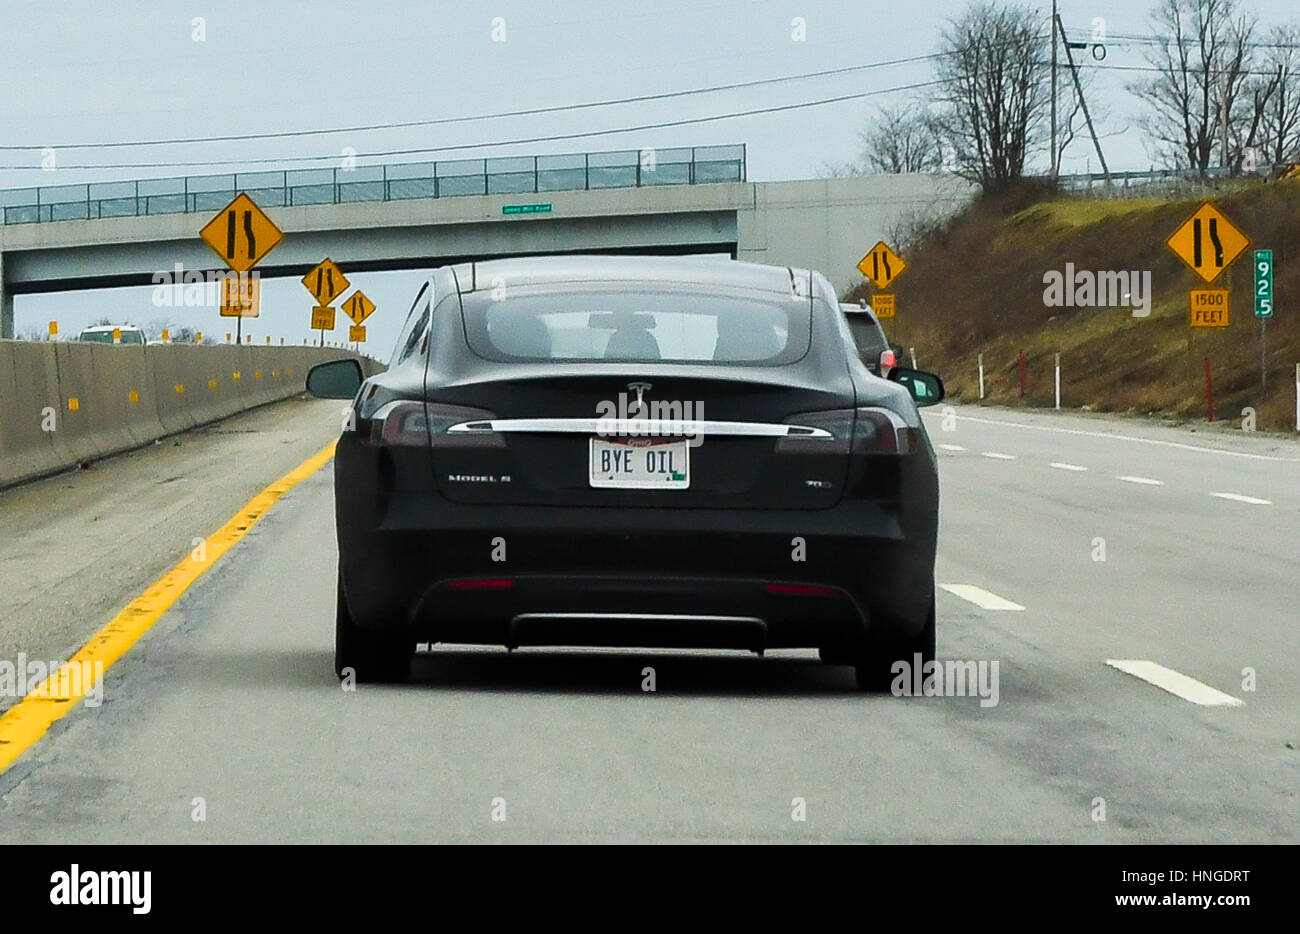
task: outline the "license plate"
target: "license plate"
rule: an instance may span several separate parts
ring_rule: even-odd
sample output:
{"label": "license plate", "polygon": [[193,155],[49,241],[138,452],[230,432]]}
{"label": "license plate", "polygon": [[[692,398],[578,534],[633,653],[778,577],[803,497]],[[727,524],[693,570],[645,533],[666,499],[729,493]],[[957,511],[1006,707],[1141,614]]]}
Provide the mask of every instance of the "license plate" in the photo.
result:
{"label": "license plate", "polygon": [[689,453],[690,439],[675,439],[632,437],[604,438],[594,437],[590,439],[589,482],[592,488],[646,489],[689,489]]}

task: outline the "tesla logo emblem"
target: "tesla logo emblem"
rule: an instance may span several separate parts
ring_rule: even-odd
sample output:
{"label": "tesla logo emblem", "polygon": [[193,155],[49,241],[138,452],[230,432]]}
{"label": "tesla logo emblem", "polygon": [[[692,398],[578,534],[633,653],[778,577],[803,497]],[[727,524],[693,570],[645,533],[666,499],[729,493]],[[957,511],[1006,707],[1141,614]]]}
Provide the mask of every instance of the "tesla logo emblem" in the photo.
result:
{"label": "tesla logo emblem", "polygon": [[652,388],[651,384],[644,382],[633,382],[628,384],[629,390],[636,393],[637,399],[637,410],[640,411],[644,404],[643,397],[644,393]]}

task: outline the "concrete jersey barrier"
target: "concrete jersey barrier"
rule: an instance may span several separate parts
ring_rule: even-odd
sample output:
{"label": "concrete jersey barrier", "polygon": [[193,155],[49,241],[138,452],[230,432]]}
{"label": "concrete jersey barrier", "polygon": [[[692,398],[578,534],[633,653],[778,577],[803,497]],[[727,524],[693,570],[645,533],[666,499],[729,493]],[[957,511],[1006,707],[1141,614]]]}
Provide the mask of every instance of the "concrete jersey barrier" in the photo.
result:
{"label": "concrete jersey barrier", "polygon": [[367,376],[384,369],[377,361],[340,348],[164,345],[141,347],[68,342],[56,343],[0,341],[0,488],[51,474],[90,460],[130,450],[170,435],[304,392],[307,371],[317,363],[344,358],[359,359]]}

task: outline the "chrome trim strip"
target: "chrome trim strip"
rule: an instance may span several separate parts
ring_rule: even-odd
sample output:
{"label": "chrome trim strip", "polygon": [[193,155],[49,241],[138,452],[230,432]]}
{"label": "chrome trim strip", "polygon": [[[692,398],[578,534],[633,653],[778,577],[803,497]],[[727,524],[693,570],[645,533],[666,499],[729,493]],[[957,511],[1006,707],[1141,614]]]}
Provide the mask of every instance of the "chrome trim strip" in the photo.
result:
{"label": "chrome trim strip", "polygon": [[805,426],[771,423],[709,420],[659,419],[550,418],[521,418],[511,419],[472,420],[452,425],[446,433],[565,433],[614,436],[685,436],[704,435],[750,437],[789,437],[819,439],[833,439],[833,435],[825,429]]}

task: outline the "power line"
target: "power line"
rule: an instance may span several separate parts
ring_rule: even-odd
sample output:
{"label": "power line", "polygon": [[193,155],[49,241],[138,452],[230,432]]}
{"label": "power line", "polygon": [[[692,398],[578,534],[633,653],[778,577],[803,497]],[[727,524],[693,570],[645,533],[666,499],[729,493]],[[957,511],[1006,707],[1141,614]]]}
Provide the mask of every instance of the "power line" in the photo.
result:
{"label": "power line", "polygon": [[47,148],[64,149],[102,149],[278,139],[395,129],[417,128],[513,117],[539,115],[669,99],[788,82],[806,80],[937,59],[956,54],[960,49],[879,62],[707,87],[566,105],[558,105],[477,115],[317,129],[184,138],[85,143],[52,143],[21,145],[0,145],[0,151],[39,151]]}
{"label": "power line", "polygon": [[[620,133],[670,128],[729,119],[782,112],[934,86],[943,82],[937,80],[922,82],[795,103],[687,119],[614,128],[481,143],[378,151],[356,154],[356,158],[371,158],[418,155],[464,150],[474,150],[604,136]],[[140,169],[279,164],[305,162],[338,161],[338,154],[331,155],[213,161],[188,161],[139,163],[62,164],[61,168],[82,170],[105,169]],[[31,170],[34,166],[16,165],[0,165],[3,170]]]}
{"label": "power line", "polygon": [[[1105,39],[1100,41],[1089,39],[1089,44],[1125,44],[1135,42],[1151,44],[1180,45],[1190,46],[1197,44],[1198,40],[1193,37],[1187,37],[1180,42],[1177,37],[1169,36],[1115,33],[1107,35]],[[1290,42],[1270,42],[1253,40],[1245,43],[1244,47],[1260,49],[1300,49],[1300,43]]]}

